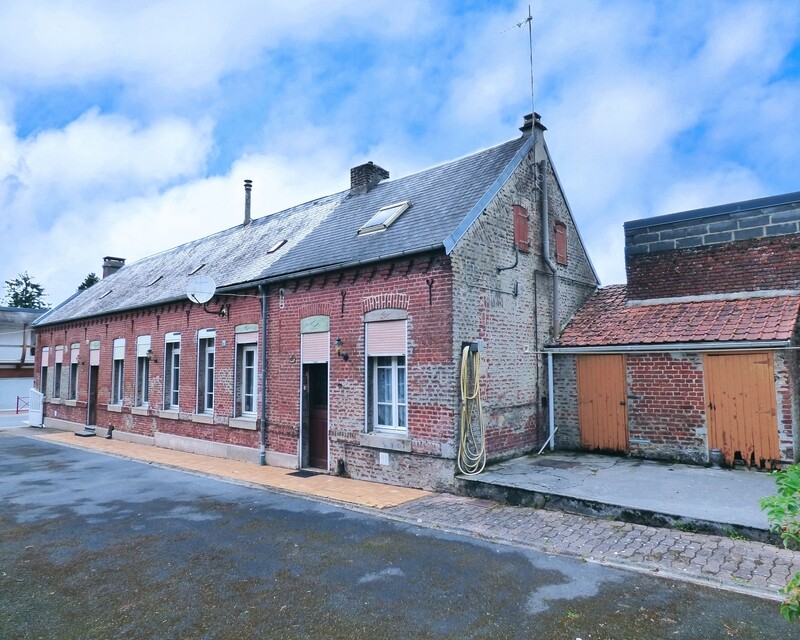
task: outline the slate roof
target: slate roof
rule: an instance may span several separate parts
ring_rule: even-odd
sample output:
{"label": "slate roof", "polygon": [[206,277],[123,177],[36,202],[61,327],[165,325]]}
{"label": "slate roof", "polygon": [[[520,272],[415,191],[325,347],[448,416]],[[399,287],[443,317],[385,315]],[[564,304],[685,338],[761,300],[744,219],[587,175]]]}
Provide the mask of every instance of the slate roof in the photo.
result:
{"label": "slate roof", "polygon": [[557,347],[587,347],[712,342],[757,341],[791,341],[800,308],[800,296],[796,295],[668,302],[638,306],[626,306],[626,285],[611,285],[597,290],[563,331]]}
{"label": "slate roof", "polygon": [[[532,146],[532,137],[523,137],[411,175],[379,183],[366,193],[353,195],[348,190],[254,220],[246,227],[238,226],[145,258],[127,265],[87,290],[77,293],[41,317],[35,324],[39,326],[80,318],[91,317],[185,298],[186,287],[191,271],[204,264],[196,274],[213,277],[219,291],[248,283],[286,279],[310,272],[329,270],[437,249],[449,251]],[[357,230],[382,207],[405,200],[413,204],[386,231],[359,236]],[[272,254],[266,252],[282,239],[287,243]]]}

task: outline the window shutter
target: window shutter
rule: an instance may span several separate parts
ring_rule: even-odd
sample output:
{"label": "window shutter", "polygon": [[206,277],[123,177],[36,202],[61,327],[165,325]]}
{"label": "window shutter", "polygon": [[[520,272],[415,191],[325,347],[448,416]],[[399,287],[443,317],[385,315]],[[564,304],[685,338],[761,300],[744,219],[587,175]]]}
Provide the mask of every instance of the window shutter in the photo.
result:
{"label": "window shutter", "polygon": [[568,261],[567,254],[567,244],[566,225],[562,222],[556,220],[555,227],[555,238],[556,260],[557,263],[563,265],[567,265]]}
{"label": "window shutter", "polygon": [[392,320],[394,321],[374,322],[366,323],[367,331],[367,356],[373,356],[406,355],[406,320]]}
{"label": "window shutter", "polygon": [[138,336],[137,339],[137,357],[147,357],[147,351],[151,349],[151,336]]}
{"label": "window shutter", "polygon": [[71,345],[71,352],[70,354],[71,358],[70,360],[71,364],[75,364],[79,362],[80,348],[80,343],[76,343]]}
{"label": "window shutter", "polygon": [[329,361],[330,343],[330,332],[321,332],[317,333],[301,334],[301,341],[302,363],[324,363]]}
{"label": "window shutter", "polygon": [[115,339],[113,343],[113,360],[123,360],[125,356],[125,341],[124,337],[119,339]]}
{"label": "window shutter", "polygon": [[530,244],[528,234],[528,213],[526,209],[520,205],[513,205],[514,233],[514,243],[516,248],[523,252],[528,253],[530,250]]}
{"label": "window shutter", "polygon": [[55,363],[58,364],[63,363],[63,355],[64,347],[60,345],[55,347]]}

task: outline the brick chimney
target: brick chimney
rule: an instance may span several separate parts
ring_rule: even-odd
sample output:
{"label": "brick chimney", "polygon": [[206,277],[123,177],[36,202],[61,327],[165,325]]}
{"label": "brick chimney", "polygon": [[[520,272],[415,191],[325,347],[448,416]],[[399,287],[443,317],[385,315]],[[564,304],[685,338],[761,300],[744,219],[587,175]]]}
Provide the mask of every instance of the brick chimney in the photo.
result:
{"label": "brick chimney", "polygon": [[249,225],[251,221],[251,198],[252,180],[248,179],[244,179],[245,196],[245,200],[244,221],[243,226]]}
{"label": "brick chimney", "polygon": [[112,257],[108,256],[103,258],[103,270],[102,277],[105,278],[110,275],[114,273],[124,266],[125,262],[125,258]]}
{"label": "brick chimney", "polygon": [[519,128],[525,138],[526,137],[530,136],[534,125],[534,122],[537,129],[542,132],[546,131],[547,129],[541,122],[541,115],[535,112],[532,114],[526,114],[524,117],[524,121],[523,126]]}
{"label": "brick chimney", "polygon": [[389,178],[389,172],[370,161],[366,164],[360,165],[351,169],[351,187],[350,191],[352,195],[366,193],[376,185],[383,180]]}

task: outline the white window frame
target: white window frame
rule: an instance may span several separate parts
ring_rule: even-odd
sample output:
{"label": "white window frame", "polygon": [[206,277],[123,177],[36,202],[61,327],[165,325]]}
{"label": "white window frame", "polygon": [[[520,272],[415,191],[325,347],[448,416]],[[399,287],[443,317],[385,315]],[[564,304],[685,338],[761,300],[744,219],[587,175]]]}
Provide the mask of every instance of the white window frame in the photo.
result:
{"label": "white window frame", "polygon": [[[255,417],[257,413],[258,364],[258,352],[256,342],[237,344],[237,384],[236,415],[243,417]],[[252,366],[247,366],[247,354],[252,354]],[[249,397],[251,402],[251,409],[246,409]],[[248,369],[251,376],[248,385]]]}
{"label": "white window frame", "polygon": [[[369,356],[369,366],[371,371],[372,399],[372,431],[378,433],[407,434],[408,430],[407,370],[406,356]],[[386,401],[379,401],[379,371],[388,371],[390,380],[389,388],[391,397]],[[390,407],[391,419],[391,424],[382,424],[379,419],[381,406]],[[400,395],[401,389],[400,385],[401,373],[402,373],[404,397],[401,402]],[[389,360],[388,365],[380,361]]]}
{"label": "white window frame", "polygon": [[214,408],[214,378],[216,361],[215,357],[216,329],[203,329],[198,332],[197,387],[197,413],[213,414]]}
{"label": "white window frame", "polygon": [[80,350],[80,343],[73,343],[70,348],[70,362],[68,386],[68,399],[73,400],[77,400],[78,394],[78,373]]}
{"label": "white window frame", "polygon": [[[407,321],[403,311],[387,310],[383,312],[374,312],[377,321],[370,321],[368,315],[365,318],[366,347],[365,372],[366,431],[398,436],[408,436],[408,396]],[[389,350],[380,350],[370,345],[370,326],[374,326],[383,320],[403,320],[404,339],[402,345]],[[379,370],[388,371],[390,378],[390,397],[388,401],[379,402]],[[379,419],[381,405],[391,407],[391,424],[381,424]],[[404,396],[401,401],[401,379]],[[386,358],[390,359],[387,363],[381,361]]]}
{"label": "white window frame", "polygon": [[55,364],[54,371],[53,394],[53,399],[59,399],[61,396],[61,381],[63,370],[63,359],[64,345],[57,345],[55,348]]}
{"label": "white window frame", "polygon": [[165,338],[164,363],[164,390],[163,406],[165,410],[172,411],[179,411],[180,391],[180,366],[181,344],[181,334],[176,332],[166,334]]}
{"label": "white window frame", "polygon": [[118,338],[113,341],[112,379],[111,400],[110,405],[123,405],[124,381],[124,370],[125,342],[125,338]]}
{"label": "white window frame", "polygon": [[43,347],[41,351],[40,385],[40,391],[46,398],[48,395],[48,391],[47,387],[48,385],[49,347]]}
{"label": "white window frame", "polygon": [[151,350],[151,336],[138,336],[137,341],[134,404],[135,406],[145,408],[149,406],[149,376],[150,360],[147,352]]}

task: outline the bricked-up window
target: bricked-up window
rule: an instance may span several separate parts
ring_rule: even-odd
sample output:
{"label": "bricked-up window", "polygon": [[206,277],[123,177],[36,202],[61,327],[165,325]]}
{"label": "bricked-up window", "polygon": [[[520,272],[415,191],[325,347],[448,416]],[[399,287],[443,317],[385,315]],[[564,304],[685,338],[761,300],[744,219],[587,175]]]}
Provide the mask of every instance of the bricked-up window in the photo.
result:
{"label": "bricked-up window", "polygon": [[198,332],[198,413],[213,413],[214,403],[214,382],[215,360],[215,335],[216,333],[214,329],[205,329]]}
{"label": "bricked-up window", "polygon": [[70,364],[69,375],[68,398],[72,400],[77,400],[78,377],[78,373],[80,349],[80,343],[72,343],[70,351]]}
{"label": "bricked-up window", "polygon": [[163,405],[166,410],[179,411],[180,365],[181,341],[181,334],[176,332],[168,333],[165,337],[164,378],[164,401]]}
{"label": "bricked-up window", "polygon": [[408,431],[407,415],[406,320],[391,320],[379,322],[366,322],[366,333],[368,374],[367,379],[367,427],[370,431],[401,435],[407,435]]}
{"label": "bricked-up window", "polygon": [[124,365],[125,349],[125,338],[119,338],[114,340],[113,345],[112,391],[111,398],[111,404],[117,405],[122,404],[123,396]]}
{"label": "bricked-up window", "polygon": [[48,393],[48,371],[49,351],[49,347],[43,347],[41,351],[41,370],[39,391],[46,397]]}
{"label": "bricked-up window", "polygon": [[556,263],[563,265],[568,265],[567,247],[567,240],[566,225],[560,221],[555,221],[555,241]]}
{"label": "bricked-up window", "polygon": [[62,345],[55,346],[55,364],[54,375],[53,398],[61,398],[61,384],[63,360],[64,346]]}
{"label": "bricked-up window", "polygon": [[516,248],[523,252],[528,253],[530,250],[530,245],[528,231],[528,223],[529,221],[527,209],[519,205],[513,205],[514,235],[514,244]]}
{"label": "bricked-up window", "polygon": [[140,407],[147,407],[149,403],[149,373],[150,359],[147,352],[151,350],[151,336],[139,336],[137,339],[137,350],[135,384],[135,406]]}

